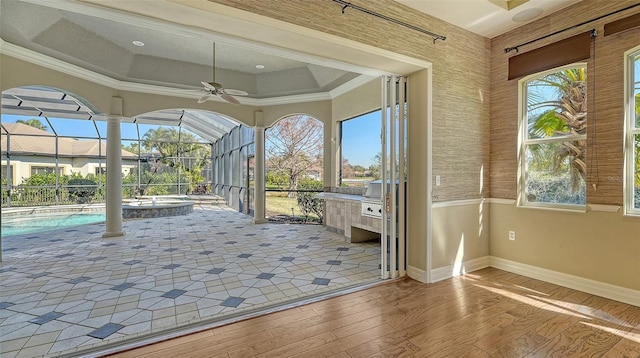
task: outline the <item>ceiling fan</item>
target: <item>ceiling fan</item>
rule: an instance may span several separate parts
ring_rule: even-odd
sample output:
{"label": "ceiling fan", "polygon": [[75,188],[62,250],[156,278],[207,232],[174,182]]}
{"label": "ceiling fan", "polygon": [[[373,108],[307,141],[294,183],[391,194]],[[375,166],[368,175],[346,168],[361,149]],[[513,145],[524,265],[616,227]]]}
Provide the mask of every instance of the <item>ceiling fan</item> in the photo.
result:
{"label": "ceiling fan", "polygon": [[215,63],[216,56],[215,47],[215,42],[213,45],[213,78],[212,82],[206,82],[202,81],[201,83],[204,87],[205,95],[198,99],[198,103],[202,103],[208,100],[214,96],[218,96],[228,102],[232,104],[241,104],[234,96],[245,96],[249,94],[245,91],[234,89],[226,89],[220,84],[215,81],[216,64]]}

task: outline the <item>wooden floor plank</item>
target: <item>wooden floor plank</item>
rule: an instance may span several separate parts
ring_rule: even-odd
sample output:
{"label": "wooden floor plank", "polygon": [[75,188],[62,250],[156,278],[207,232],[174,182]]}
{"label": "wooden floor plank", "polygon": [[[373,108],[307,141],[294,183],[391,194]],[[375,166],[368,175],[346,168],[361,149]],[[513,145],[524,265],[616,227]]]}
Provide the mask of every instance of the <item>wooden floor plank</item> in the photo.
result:
{"label": "wooden floor plank", "polygon": [[325,357],[347,358],[364,357],[537,357],[551,356],[624,357],[640,357],[640,308],[500,270],[490,268],[429,285],[407,279],[390,282],[361,291],[250,319],[112,355],[118,358],[141,357],[146,358],[191,357],[291,357],[302,358]]}

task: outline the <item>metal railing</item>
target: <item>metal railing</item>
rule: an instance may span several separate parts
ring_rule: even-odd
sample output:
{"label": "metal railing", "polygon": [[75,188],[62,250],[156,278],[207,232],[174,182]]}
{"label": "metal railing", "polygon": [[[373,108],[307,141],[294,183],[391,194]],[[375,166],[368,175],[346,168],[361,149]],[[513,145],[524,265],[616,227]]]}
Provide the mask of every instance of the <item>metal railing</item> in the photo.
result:
{"label": "metal railing", "polygon": [[[106,191],[105,185],[61,185],[56,188],[56,185],[33,186],[18,185],[9,187],[2,187],[2,207],[16,207],[62,205],[104,203],[106,199],[105,195]],[[183,183],[175,183],[171,184],[151,184],[140,186],[137,184],[122,184],[123,198],[133,198],[146,195],[211,194],[211,183],[202,183],[195,185],[192,189]]]}

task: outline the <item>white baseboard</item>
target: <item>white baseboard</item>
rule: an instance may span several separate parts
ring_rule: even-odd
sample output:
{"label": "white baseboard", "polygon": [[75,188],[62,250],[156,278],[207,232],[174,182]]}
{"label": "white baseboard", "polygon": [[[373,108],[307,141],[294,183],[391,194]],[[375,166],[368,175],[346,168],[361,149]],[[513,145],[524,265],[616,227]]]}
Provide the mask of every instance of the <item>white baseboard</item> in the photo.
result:
{"label": "white baseboard", "polygon": [[584,278],[563,273],[521,263],[491,256],[490,259],[490,266],[495,268],[540,280],[595,295],[607,298],[640,307],[640,291],[609,284]]}
{"label": "white baseboard", "polygon": [[412,266],[408,265],[407,270],[407,275],[411,278],[418,281],[423,283],[427,283],[427,275],[425,270],[422,270]]}
{"label": "white baseboard", "polygon": [[460,265],[451,265],[443,267],[436,268],[431,270],[431,281],[436,282],[444,280],[452,277],[457,276],[474,271],[485,268],[490,266],[490,256],[479,257],[481,258],[472,259],[467,261],[463,261]]}

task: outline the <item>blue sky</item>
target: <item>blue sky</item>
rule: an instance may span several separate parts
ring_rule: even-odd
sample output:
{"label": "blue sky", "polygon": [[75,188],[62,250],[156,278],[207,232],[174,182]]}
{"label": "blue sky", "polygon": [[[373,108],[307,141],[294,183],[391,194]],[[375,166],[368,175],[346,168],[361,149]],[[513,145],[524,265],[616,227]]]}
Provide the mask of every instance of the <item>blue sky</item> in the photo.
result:
{"label": "blue sky", "polygon": [[365,167],[372,165],[374,156],[381,151],[380,137],[381,125],[380,111],[376,111],[342,122],[342,133],[343,141],[342,146],[343,154],[343,158],[348,159],[349,163],[353,165],[361,165]]}
{"label": "blue sky", "polygon": [[[348,159],[351,165],[360,165],[368,167],[373,163],[373,158],[380,150],[380,111],[375,111],[343,122],[343,157]],[[96,130],[91,120],[73,120],[49,118],[49,119],[59,135],[66,136],[80,136],[97,138]],[[136,128],[134,124],[130,123],[123,123],[121,127],[123,140],[137,138]],[[23,119],[27,120],[34,117],[24,116],[2,115],[2,122],[13,123],[19,119]],[[102,121],[95,121],[102,138],[106,138],[106,122]],[[156,128],[159,126],[145,125],[140,125],[141,137],[147,129]],[[47,128],[49,126],[44,118],[38,118]]]}

